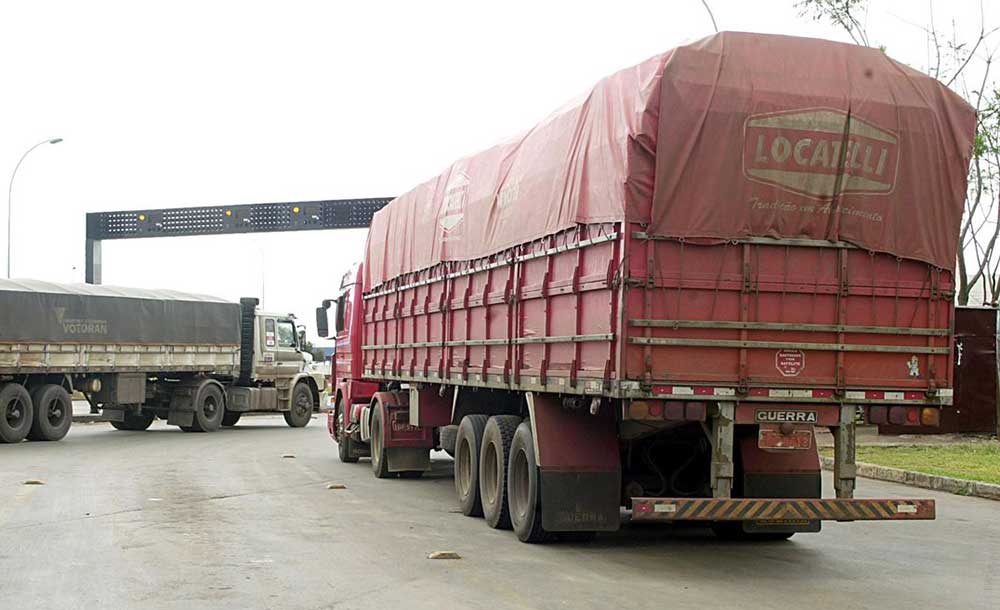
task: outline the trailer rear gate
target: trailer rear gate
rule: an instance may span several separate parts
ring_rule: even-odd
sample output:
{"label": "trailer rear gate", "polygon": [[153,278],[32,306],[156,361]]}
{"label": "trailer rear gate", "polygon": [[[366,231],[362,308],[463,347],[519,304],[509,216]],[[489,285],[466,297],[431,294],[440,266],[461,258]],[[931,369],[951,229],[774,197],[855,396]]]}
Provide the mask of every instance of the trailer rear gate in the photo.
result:
{"label": "trailer rear gate", "polygon": [[925,393],[951,387],[951,342],[953,282],[951,274],[924,263],[859,249],[849,245],[797,240],[736,240],[718,245],[652,238],[635,229],[628,234],[629,288],[627,292],[625,378],[649,385],[655,394],[670,395],[674,386],[727,386],[750,399],[768,397],[757,389],[803,388],[832,390],[832,395],[819,392],[815,399],[843,397],[848,390],[887,390],[915,392],[906,398],[924,400]]}

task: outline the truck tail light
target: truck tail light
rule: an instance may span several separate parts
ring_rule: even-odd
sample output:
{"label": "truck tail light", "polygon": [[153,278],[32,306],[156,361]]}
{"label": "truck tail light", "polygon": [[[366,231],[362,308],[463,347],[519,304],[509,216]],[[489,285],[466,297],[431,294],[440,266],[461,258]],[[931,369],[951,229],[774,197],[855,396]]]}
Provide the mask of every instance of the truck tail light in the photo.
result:
{"label": "truck tail light", "polygon": [[931,407],[926,407],[921,410],[920,419],[922,425],[932,427],[940,427],[940,409]]}
{"label": "truck tail light", "polygon": [[905,425],[906,421],[906,413],[907,409],[904,407],[890,407],[888,415],[888,420],[890,424],[899,425]]}
{"label": "truck tail light", "polygon": [[675,400],[671,401],[657,400],[634,400],[628,406],[623,415],[628,419],[639,420],[695,421],[704,421],[706,417],[706,403],[698,401],[683,401]]}
{"label": "truck tail light", "polygon": [[686,409],[685,418],[689,421],[705,421],[707,416],[707,405],[703,402],[688,402],[684,404]]}
{"label": "truck tail light", "polygon": [[906,408],[906,425],[920,425],[920,414],[918,408]]}
{"label": "truck tail light", "polygon": [[629,405],[628,414],[630,419],[645,419],[649,418],[649,404],[644,401],[634,401]]}
{"label": "truck tail light", "polygon": [[888,409],[884,406],[871,406],[868,410],[868,422],[874,424],[884,424],[888,422]]}

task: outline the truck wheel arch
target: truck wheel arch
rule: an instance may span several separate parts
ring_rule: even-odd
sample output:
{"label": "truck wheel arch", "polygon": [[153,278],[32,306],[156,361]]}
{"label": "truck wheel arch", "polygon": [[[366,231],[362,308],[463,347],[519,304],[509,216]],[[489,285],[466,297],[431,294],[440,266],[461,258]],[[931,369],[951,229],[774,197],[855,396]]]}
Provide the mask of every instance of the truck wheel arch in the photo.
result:
{"label": "truck wheel arch", "polygon": [[388,422],[388,414],[385,407],[385,402],[391,402],[391,404],[396,404],[396,397],[394,392],[376,392],[371,398],[367,412],[363,414],[363,419],[360,423],[366,428],[367,436],[371,437],[371,424],[375,410],[379,410],[382,414],[383,422]]}
{"label": "truck wheel arch", "polygon": [[[299,383],[305,383],[309,387],[313,397],[314,403],[316,406],[321,407],[320,402],[320,392],[317,384],[314,378],[307,373],[299,373],[293,378],[289,388],[292,389]],[[290,390],[288,398],[288,408],[291,408],[292,393]]]}
{"label": "truck wheel arch", "polygon": [[196,377],[183,382],[176,387],[171,395],[168,410],[168,425],[176,425],[183,428],[192,426],[199,399],[205,388],[210,387],[215,387],[221,395],[221,407],[224,413],[228,400],[228,396],[224,386],[216,379],[209,377]]}
{"label": "truck wheel arch", "polygon": [[215,385],[222,395],[222,407],[226,407],[227,397],[226,390],[222,383],[212,378],[207,378],[197,385],[194,396],[197,397],[204,388],[211,385]]}

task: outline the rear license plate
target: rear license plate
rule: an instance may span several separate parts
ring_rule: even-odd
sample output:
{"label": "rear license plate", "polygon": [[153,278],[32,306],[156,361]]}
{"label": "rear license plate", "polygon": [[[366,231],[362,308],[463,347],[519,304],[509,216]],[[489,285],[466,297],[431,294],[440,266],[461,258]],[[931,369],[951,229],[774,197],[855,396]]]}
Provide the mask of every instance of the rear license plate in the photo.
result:
{"label": "rear license plate", "polygon": [[765,449],[806,450],[812,448],[813,431],[809,429],[796,429],[790,434],[782,434],[777,426],[765,425],[761,425],[758,438],[758,448]]}

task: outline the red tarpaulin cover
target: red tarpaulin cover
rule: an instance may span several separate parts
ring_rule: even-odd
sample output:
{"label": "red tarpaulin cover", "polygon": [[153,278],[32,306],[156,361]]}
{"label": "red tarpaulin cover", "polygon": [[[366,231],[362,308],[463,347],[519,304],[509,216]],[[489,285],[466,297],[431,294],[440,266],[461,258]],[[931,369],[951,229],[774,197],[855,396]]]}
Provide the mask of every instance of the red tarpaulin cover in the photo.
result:
{"label": "red tarpaulin cover", "polygon": [[366,290],[392,278],[442,262],[476,259],[581,223],[623,221],[648,224],[648,233],[675,238],[720,240],[762,236],[846,241],[867,249],[928,262],[945,269],[954,268],[975,124],[974,109],[940,82],[888,58],[881,50],[820,40],[782,36],[724,32],[665,53],[602,80],[587,95],[563,107],[527,133],[454,163],[446,172],[398,198],[375,215],[368,238],[364,285]]}

